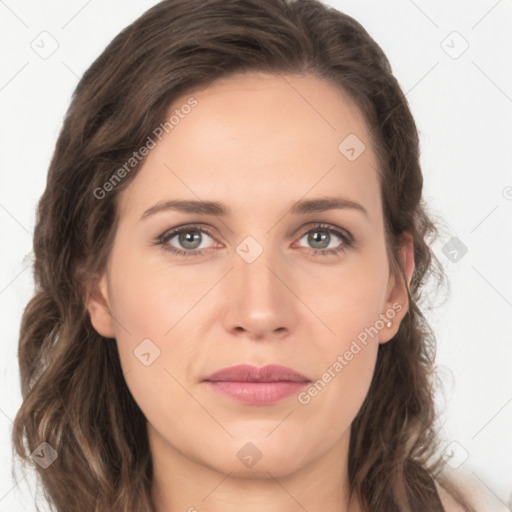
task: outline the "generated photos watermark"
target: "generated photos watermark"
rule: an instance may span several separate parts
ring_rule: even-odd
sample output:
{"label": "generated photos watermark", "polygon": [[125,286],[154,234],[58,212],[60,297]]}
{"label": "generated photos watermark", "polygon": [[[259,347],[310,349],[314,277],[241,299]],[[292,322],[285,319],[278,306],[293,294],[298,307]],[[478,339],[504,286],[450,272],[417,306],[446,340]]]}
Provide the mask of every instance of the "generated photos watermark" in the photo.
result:
{"label": "generated photos watermark", "polygon": [[95,188],[93,193],[96,198],[101,200],[119,184],[130,172],[134,168],[148,155],[150,151],[156,147],[158,141],[161,141],[164,135],[169,133],[191,112],[192,108],[196,107],[198,103],[194,97],[190,97],[180,108],[176,108],[171,116],[166,121],[155,128],[152,133],[147,139],[144,145],[139,148],[138,151],[134,151],[129,159],[113,173],[111,177],[100,187]]}
{"label": "generated photos watermark", "polygon": [[311,384],[308,388],[297,395],[297,399],[302,405],[306,405],[310,403],[312,398],[318,395],[361,351],[370,341],[377,337],[379,333],[386,325],[390,321],[404,308],[400,303],[396,302],[385,313],[380,315],[379,319],[371,326],[366,328],[357,335],[356,339],[352,340],[351,347],[342,354],[344,355],[338,355],[336,359],[327,369],[318,380]]}

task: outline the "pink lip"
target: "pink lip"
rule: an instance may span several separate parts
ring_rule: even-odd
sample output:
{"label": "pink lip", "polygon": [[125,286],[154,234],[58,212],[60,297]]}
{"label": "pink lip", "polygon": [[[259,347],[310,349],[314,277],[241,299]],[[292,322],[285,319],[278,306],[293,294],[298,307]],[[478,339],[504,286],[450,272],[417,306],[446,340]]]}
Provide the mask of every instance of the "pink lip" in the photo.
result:
{"label": "pink lip", "polygon": [[287,367],[276,365],[268,365],[261,368],[247,365],[238,365],[218,371],[204,379],[208,386],[212,389],[244,403],[258,405],[270,404],[296,393],[311,381],[303,375]]}

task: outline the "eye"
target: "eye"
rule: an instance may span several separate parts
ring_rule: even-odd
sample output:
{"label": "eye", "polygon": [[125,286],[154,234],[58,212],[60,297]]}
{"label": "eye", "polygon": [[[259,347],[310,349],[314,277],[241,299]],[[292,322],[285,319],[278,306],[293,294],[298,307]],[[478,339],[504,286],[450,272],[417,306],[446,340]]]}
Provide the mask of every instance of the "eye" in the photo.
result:
{"label": "eye", "polygon": [[[188,225],[171,229],[160,235],[154,242],[157,245],[161,245],[165,250],[170,252],[179,256],[199,256],[211,249],[205,240],[205,236],[210,239],[214,240],[214,235],[210,230],[201,225]],[[348,231],[323,224],[318,224],[304,233],[299,240],[306,238],[306,242],[312,246],[307,255],[331,255],[340,253],[352,247],[355,242],[354,238]]]}
{"label": "eye", "polygon": [[[167,231],[158,237],[156,243],[163,246],[165,250],[181,256],[197,256],[202,254],[210,248],[207,247],[202,247],[205,235],[209,238],[213,238],[213,234],[203,226],[189,225]],[[177,239],[174,243],[178,245],[178,248],[170,243],[173,239]],[[184,250],[179,249],[181,246]]]}
{"label": "eye", "polygon": [[[348,232],[339,228],[335,228],[331,226],[322,224],[318,224],[302,235],[301,240],[306,238],[306,242],[312,246],[312,250],[310,250],[308,254],[313,255],[330,255],[342,252],[353,246],[354,242],[353,236]],[[335,242],[333,246],[330,246],[331,242]],[[338,241],[336,244],[336,238]]]}

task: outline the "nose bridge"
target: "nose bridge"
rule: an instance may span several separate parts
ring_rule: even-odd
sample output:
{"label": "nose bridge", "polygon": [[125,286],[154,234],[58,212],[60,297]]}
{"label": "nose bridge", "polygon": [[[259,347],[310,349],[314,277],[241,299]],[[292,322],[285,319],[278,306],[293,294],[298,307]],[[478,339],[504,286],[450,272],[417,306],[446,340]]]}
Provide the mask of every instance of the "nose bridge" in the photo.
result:
{"label": "nose bridge", "polygon": [[287,280],[285,267],[280,264],[281,259],[273,241],[274,237],[261,234],[253,236],[248,236],[238,244],[234,258],[234,267],[229,279],[228,296],[228,309],[225,316],[226,328],[231,331],[238,331],[243,330],[258,338],[262,338],[277,331],[290,330],[295,324],[296,319],[293,295],[284,284]]}
{"label": "nose bridge", "polygon": [[[267,235],[263,238],[260,234],[257,239],[252,236],[247,236],[236,248],[237,257],[235,260],[235,269],[238,279],[245,290],[245,294],[249,300],[263,300],[261,307],[270,307],[272,301],[276,299],[276,295],[283,293],[280,289],[283,285],[274,274],[278,272],[277,252],[273,246],[272,237]],[[264,306],[265,301],[269,303]]]}

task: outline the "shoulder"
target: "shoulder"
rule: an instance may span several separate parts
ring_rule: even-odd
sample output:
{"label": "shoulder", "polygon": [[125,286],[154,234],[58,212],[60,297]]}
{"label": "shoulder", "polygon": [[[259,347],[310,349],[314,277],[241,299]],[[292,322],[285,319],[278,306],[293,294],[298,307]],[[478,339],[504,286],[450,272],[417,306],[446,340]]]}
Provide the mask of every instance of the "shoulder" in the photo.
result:
{"label": "shoulder", "polygon": [[[454,471],[445,471],[440,480],[434,479],[435,484],[442,504],[446,512],[509,512],[512,510],[503,503],[494,493],[490,492],[488,488],[483,486],[480,480],[467,470],[465,472],[459,470],[458,474]],[[452,489],[463,497],[469,508],[467,509],[458,502],[450,491]]]}
{"label": "shoulder", "polygon": [[453,497],[449,492],[436,481],[435,482],[436,488],[438,492],[439,496],[445,512],[467,512]]}

